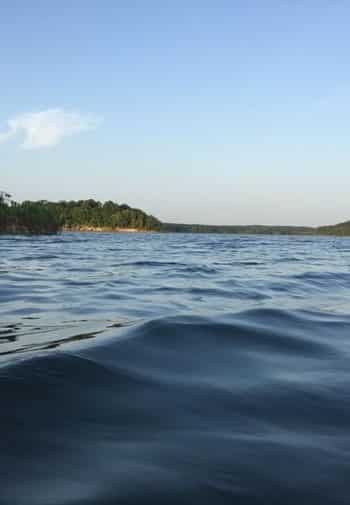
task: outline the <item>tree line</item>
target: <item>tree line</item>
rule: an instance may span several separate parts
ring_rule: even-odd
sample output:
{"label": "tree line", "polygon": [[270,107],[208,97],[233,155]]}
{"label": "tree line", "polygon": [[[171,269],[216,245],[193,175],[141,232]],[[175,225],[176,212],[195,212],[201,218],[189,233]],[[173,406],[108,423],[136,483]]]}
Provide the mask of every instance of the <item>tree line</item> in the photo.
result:
{"label": "tree line", "polygon": [[2,192],[0,196],[0,231],[7,232],[50,233],[55,233],[62,229],[99,228],[113,230],[125,228],[148,231],[161,229],[161,224],[159,220],[139,209],[133,208],[125,204],[119,204],[113,201],[101,202],[90,199],[84,200],[51,202],[46,200],[34,201],[26,201],[19,203],[12,201],[9,194]]}
{"label": "tree line", "polygon": [[279,226],[221,226],[188,224],[162,223],[156,218],[139,209],[133,208],[125,204],[119,204],[113,201],[101,202],[93,199],[52,202],[46,200],[17,202],[13,201],[10,194],[0,191],[0,233],[55,233],[63,229],[69,230],[90,229],[98,228],[112,231],[125,228],[140,230],[185,233],[222,233],[245,234],[327,235],[350,236],[350,221],[333,225],[315,228],[309,227]]}
{"label": "tree line", "polygon": [[169,223],[163,223],[161,229],[163,232],[184,233],[205,233],[228,234],[254,234],[277,235],[323,235],[346,236],[350,236],[350,221],[328,226],[315,227],[293,226],[285,226],[245,225],[213,225],[191,224]]}

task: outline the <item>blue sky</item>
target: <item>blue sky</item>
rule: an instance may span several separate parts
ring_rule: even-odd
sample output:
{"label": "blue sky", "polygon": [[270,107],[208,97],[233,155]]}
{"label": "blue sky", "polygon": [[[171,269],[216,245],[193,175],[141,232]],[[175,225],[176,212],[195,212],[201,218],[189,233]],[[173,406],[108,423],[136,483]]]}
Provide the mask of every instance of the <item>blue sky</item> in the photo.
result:
{"label": "blue sky", "polygon": [[350,185],[349,143],[350,93],[349,39],[350,3],[346,1],[181,1],[89,1],[59,2],[2,0],[0,10],[0,188],[12,193],[16,199],[76,199],[92,197],[102,200],[111,199],[144,208],[164,220],[220,224],[319,224],[350,219],[349,191]]}

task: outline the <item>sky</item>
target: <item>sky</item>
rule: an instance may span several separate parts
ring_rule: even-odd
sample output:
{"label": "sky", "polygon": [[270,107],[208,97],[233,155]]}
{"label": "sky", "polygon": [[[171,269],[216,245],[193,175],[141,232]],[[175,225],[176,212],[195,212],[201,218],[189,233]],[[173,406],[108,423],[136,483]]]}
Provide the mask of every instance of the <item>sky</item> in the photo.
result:
{"label": "sky", "polygon": [[0,189],[11,193],[14,199],[84,199],[114,200],[144,209],[164,221],[188,223],[318,225],[350,220],[350,156],[349,149],[350,93],[349,36],[350,4],[349,0],[274,0],[158,1],[78,0],[73,1],[1,0],[0,12]]}

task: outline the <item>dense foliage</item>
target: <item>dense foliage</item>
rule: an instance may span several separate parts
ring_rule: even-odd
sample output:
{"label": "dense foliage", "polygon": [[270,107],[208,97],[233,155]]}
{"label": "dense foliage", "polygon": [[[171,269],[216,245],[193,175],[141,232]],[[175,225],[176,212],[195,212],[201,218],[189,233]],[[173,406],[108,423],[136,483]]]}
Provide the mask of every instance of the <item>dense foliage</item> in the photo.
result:
{"label": "dense foliage", "polygon": [[141,210],[132,208],[125,204],[120,205],[111,201],[103,203],[91,199],[87,200],[51,202],[45,201],[38,201],[34,202],[26,201],[20,204],[11,201],[10,203],[3,193],[0,197],[0,231],[7,232],[14,231],[35,233],[40,232],[46,233],[58,231],[60,229],[96,229],[94,228],[113,230],[126,228],[140,230],[160,230],[161,223],[154,217],[145,213]]}
{"label": "dense foliage", "polygon": [[154,217],[139,209],[132,208],[125,204],[120,205],[112,201],[108,201],[104,203],[91,199],[86,200],[52,202],[42,201],[36,203],[51,211],[56,215],[63,227],[68,228],[90,227],[95,228],[107,228],[111,229],[124,228],[143,230],[158,230],[160,227],[160,222]]}

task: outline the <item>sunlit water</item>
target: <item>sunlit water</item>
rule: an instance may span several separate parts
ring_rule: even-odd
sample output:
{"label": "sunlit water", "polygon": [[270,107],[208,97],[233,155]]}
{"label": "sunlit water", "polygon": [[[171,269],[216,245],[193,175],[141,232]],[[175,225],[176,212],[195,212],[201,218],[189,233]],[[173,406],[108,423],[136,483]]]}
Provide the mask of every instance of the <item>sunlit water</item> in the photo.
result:
{"label": "sunlit water", "polygon": [[237,504],[267,504],[349,504],[350,490],[350,238],[215,235],[66,233],[48,237],[0,236],[0,505]]}

